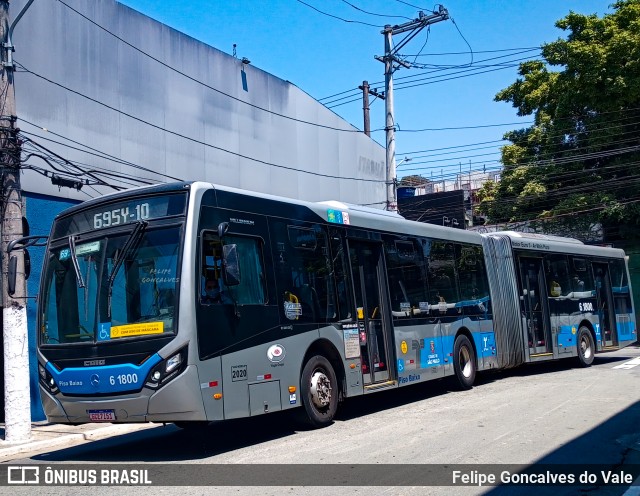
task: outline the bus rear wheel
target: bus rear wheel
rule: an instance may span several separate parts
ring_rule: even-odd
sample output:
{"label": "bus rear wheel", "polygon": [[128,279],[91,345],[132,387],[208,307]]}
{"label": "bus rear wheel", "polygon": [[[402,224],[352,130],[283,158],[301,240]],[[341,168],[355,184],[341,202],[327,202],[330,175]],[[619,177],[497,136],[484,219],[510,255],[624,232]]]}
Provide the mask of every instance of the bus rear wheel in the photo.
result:
{"label": "bus rear wheel", "polygon": [[324,427],[331,424],[337,410],[338,402],[338,386],[335,372],[331,364],[324,356],[316,355],[306,363],[301,376],[301,397],[306,415],[306,423],[315,428]]}
{"label": "bus rear wheel", "polygon": [[474,384],[476,373],[476,360],[474,348],[466,335],[459,335],[456,339],[454,345],[454,351],[453,362],[455,374],[461,389],[466,390],[470,389]]}
{"label": "bus rear wheel", "polygon": [[578,333],[577,343],[578,349],[578,361],[581,367],[589,367],[593,363],[595,355],[595,347],[593,338],[589,329],[584,326],[580,326]]}

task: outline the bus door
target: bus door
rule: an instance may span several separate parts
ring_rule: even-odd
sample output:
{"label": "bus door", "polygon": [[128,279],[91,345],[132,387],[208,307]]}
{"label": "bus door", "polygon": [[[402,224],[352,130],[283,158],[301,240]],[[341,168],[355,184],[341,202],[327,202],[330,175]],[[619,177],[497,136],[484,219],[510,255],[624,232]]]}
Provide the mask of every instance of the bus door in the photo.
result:
{"label": "bus door", "polygon": [[386,304],[386,286],[384,282],[384,269],[382,251],[382,244],[373,242],[365,242],[349,239],[349,246],[350,261],[357,313],[357,321],[361,352],[361,363],[364,386],[391,381],[390,365],[391,361],[389,342],[390,324]]}
{"label": "bus door", "polygon": [[612,288],[609,275],[609,265],[606,263],[593,263],[594,277],[595,281],[597,310],[601,332],[602,346],[618,346],[617,335],[615,331],[616,320]]}
{"label": "bus door", "polygon": [[520,277],[520,288],[521,308],[525,321],[525,334],[530,356],[539,355],[547,355],[553,353],[553,344],[551,339],[549,313],[542,258],[519,257]]}

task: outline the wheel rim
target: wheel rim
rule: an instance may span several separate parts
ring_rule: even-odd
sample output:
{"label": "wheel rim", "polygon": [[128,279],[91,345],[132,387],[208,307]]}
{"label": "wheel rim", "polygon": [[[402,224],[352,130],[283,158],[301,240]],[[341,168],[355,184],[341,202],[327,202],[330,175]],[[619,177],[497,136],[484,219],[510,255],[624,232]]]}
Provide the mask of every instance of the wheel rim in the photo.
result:
{"label": "wheel rim", "polygon": [[459,352],[459,360],[460,368],[461,372],[464,377],[469,378],[472,374],[472,366],[471,357],[468,347],[462,346]]}
{"label": "wheel rim", "polygon": [[310,390],[311,398],[315,406],[319,408],[325,408],[330,404],[332,391],[330,378],[321,370],[317,370],[312,374],[311,381],[311,385]]}
{"label": "wheel rim", "polygon": [[592,354],[591,343],[589,337],[585,334],[584,333],[581,339],[581,348],[582,354],[585,359],[590,359]]}

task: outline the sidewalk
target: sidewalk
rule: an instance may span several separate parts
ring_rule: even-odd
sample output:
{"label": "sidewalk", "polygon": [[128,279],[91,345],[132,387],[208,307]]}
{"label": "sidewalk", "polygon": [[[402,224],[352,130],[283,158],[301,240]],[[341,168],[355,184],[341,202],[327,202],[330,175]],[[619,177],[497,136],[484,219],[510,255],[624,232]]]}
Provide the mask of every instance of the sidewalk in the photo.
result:
{"label": "sidewalk", "polygon": [[92,423],[77,425],[53,424],[43,420],[42,422],[32,422],[31,439],[23,443],[9,443],[4,440],[5,430],[4,424],[0,422],[0,463],[5,463],[13,460],[89,442],[157,427],[164,425],[157,423],[115,424],[107,423]]}

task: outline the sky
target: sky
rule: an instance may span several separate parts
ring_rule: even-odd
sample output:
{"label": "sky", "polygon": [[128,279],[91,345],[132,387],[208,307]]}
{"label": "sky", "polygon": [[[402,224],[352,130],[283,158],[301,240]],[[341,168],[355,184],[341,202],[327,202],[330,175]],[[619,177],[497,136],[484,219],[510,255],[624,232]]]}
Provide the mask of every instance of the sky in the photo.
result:
{"label": "sky", "polygon": [[[394,111],[397,128],[396,139],[397,177],[416,174],[432,180],[454,179],[457,172],[498,170],[503,135],[507,130],[527,127],[533,117],[519,117],[510,103],[493,101],[496,94],[516,81],[518,62],[539,58],[541,45],[567,36],[565,32],[555,27],[555,22],[571,12],[602,15],[611,12],[609,0],[444,0],[450,19],[436,23],[418,33],[400,52],[413,67],[399,68],[394,74]],[[380,92],[384,92],[384,64],[373,57],[384,55],[383,26],[401,24],[417,18],[419,10],[429,14],[439,6],[415,0],[188,0],[177,2],[159,2],[155,0],[118,0],[124,4],[228,54],[233,54],[234,47],[239,58],[247,57],[254,66],[294,84],[359,129],[363,129],[362,92],[357,88],[365,81]],[[370,96],[371,137],[384,146],[384,101]],[[405,35],[394,35],[394,45],[400,44]]]}

